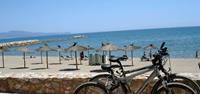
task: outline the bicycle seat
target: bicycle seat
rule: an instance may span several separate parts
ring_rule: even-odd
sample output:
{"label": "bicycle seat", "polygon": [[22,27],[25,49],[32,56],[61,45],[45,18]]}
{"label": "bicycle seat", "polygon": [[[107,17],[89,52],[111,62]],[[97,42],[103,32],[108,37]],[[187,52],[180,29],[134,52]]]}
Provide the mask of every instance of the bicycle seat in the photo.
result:
{"label": "bicycle seat", "polygon": [[109,71],[111,71],[112,68],[120,68],[120,66],[118,65],[114,65],[106,64],[102,64],[101,66],[102,70]]}
{"label": "bicycle seat", "polygon": [[117,62],[127,60],[129,58],[125,55],[121,56],[123,57],[110,57],[109,61],[113,62]]}

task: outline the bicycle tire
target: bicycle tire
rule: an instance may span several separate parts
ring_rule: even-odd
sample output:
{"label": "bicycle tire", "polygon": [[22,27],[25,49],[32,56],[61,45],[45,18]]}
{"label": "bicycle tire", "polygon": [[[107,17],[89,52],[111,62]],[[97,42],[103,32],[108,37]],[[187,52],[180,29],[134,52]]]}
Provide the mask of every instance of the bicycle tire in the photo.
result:
{"label": "bicycle tire", "polygon": [[[170,74],[169,78],[170,76],[173,82],[180,82],[185,84],[189,86],[198,94],[200,94],[200,89],[198,84],[194,81],[189,78],[182,76],[174,74]],[[160,80],[158,81],[154,84],[154,85],[152,89],[151,94],[155,94],[154,93],[158,88],[158,87],[162,85],[161,83],[163,82]],[[183,81],[178,81],[178,80],[182,80]]]}
{"label": "bicycle tire", "polygon": [[[75,90],[73,94],[109,94],[107,90],[104,85],[100,84],[96,82],[88,82],[84,83],[78,86]],[[97,92],[98,89],[99,92]],[[87,90],[90,89],[92,90]],[[83,90],[85,91],[82,91]]]}
{"label": "bicycle tire", "polygon": [[174,82],[170,83],[167,83],[167,88],[163,87],[165,86],[160,86],[156,92],[153,94],[197,94],[193,89],[186,85],[182,83]]}
{"label": "bicycle tire", "polygon": [[97,75],[93,77],[90,79],[88,80],[91,81],[98,81],[100,77],[101,78],[107,78],[107,77],[111,75],[109,74],[100,74],[98,75]]}

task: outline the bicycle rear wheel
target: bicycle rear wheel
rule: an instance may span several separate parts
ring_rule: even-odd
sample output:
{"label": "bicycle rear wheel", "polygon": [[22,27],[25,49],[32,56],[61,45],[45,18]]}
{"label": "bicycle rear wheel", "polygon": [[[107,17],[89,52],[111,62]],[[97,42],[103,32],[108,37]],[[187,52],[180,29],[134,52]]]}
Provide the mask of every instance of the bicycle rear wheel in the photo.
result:
{"label": "bicycle rear wheel", "polygon": [[76,88],[74,94],[108,94],[108,93],[105,87],[102,85],[96,82],[87,82],[83,84],[82,84]]}
{"label": "bicycle rear wheel", "polygon": [[167,88],[166,88],[162,86],[158,88],[158,90],[153,94],[198,94],[196,93],[195,92],[193,89],[186,85],[181,83],[173,82],[174,83],[169,83],[167,84]]}

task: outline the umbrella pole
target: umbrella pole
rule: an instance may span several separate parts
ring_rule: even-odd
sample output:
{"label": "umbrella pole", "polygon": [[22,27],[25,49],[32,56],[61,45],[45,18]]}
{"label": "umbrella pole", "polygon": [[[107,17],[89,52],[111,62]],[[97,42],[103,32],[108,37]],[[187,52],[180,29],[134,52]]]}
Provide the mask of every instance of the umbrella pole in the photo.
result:
{"label": "umbrella pole", "polygon": [[24,69],[26,66],[25,56],[25,52],[23,52],[23,56],[24,62]]}
{"label": "umbrella pole", "polygon": [[70,51],[70,56],[72,59],[72,51]]}
{"label": "umbrella pole", "polygon": [[89,56],[89,49],[88,51],[88,58]]}
{"label": "umbrella pole", "polygon": [[132,66],[134,66],[133,63],[133,51],[132,49],[131,54]]}
{"label": "umbrella pole", "polygon": [[2,59],[3,69],[5,67],[4,64],[4,52],[2,50]]}
{"label": "umbrella pole", "polygon": [[43,58],[42,51],[40,52],[41,58],[41,64],[43,64]]}
{"label": "umbrella pole", "polygon": [[77,52],[75,50],[75,56],[76,66],[76,70],[78,70],[77,58]]}
{"label": "umbrella pole", "polygon": [[195,59],[196,58],[198,58],[198,51],[196,51]]}
{"label": "umbrella pole", "polygon": [[102,56],[103,58],[104,57],[103,59],[102,57],[102,64],[103,63],[105,63],[105,59],[104,55],[104,51],[102,51]]}
{"label": "umbrella pole", "polygon": [[47,70],[48,68],[48,51],[46,51],[46,58]]}
{"label": "umbrella pole", "polygon": [[[109,60],[111,56],[111,51],[109,51]],[[112,65],[111,61],[109,61],[110,63],[110,65]]]}
{"label": "umbrella pole", "polygon": [[81,58],[82,60],[81,56],[79,56],[80,58],[80,65],[82,65]]}
{"label": "umbrella pole", "polygon": [[59,62],[61,65],[61,52],[59,50]]}
{"label": "umbrella pole", "polygon": [[152,52],[150,48],[150,53],[149,54],[151,60],[152,57]]}
{"label": "umbrella pole", "polygon": [[125,54],[127,57],[127,51],[125,49]]}

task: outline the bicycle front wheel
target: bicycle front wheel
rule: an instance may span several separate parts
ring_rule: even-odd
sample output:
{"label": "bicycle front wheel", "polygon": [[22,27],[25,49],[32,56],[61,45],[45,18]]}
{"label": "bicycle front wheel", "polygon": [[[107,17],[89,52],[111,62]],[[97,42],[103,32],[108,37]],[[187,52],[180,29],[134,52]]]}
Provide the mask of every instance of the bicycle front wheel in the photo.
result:
{"label": "bicycle front wheel", "polygon": [[87,82],[83,84],[82,84],[76,88],[74,94],[108,94],[108,93],[105,87],[102,85],[96,82]]}
{"label": "bicycle front wheel", "polygon": [[174,83],[168,83],[166,87],[163,86],[159,87],[155,94],[198,94],[196,93],[195,92],[193,89],[186,85],[185,84],[173,82]]}
{"label": "bicycle front wheel", "polygon": [[[177,82],[182,83],[189,86],[190,87],[198,94],[200,94],[200,89],[198,84],[194,81],[189,78],[182,76],[174,74],[170,74],[169,76],[171,80],[169,81],[172,82]],[[152,89],[151,94],[155,94],[154,93],[158,88],[159,87],[163,84],[160,84],[163,82],[160,80],[158,81],[154,84],[154,85]]]}

